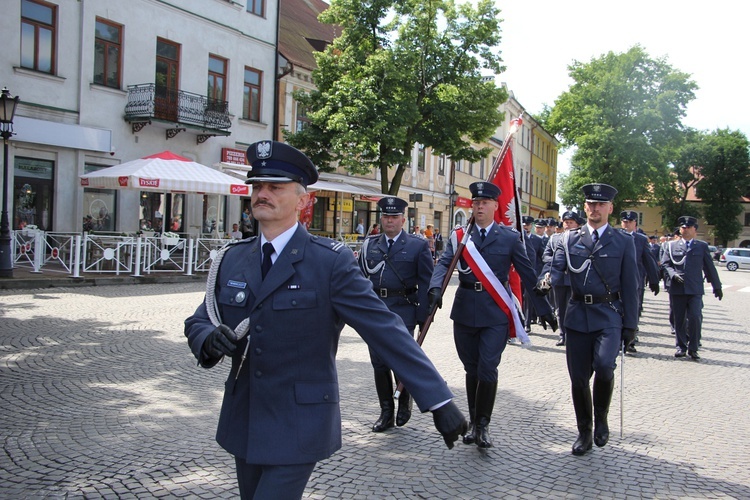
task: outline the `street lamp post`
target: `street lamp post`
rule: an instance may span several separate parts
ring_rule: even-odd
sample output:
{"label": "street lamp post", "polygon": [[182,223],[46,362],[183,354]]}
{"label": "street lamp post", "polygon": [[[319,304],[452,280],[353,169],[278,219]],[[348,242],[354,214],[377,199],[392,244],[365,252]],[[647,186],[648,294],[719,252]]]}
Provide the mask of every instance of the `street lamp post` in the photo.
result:
{"label": "street lamp post", "polygon": [[8,89],[3,87],[0,97],[0,135],[3,139],[4,145],[4,181],[2,191],[2,212],[0,222],[0,278],[13,278],[13,271],[11,247],[10,228],[8,214],[8,203],[9,175],[8,154],[9,140],[13,133],[13,120],[16,108],[19,101],[19,96],[12,97]]}

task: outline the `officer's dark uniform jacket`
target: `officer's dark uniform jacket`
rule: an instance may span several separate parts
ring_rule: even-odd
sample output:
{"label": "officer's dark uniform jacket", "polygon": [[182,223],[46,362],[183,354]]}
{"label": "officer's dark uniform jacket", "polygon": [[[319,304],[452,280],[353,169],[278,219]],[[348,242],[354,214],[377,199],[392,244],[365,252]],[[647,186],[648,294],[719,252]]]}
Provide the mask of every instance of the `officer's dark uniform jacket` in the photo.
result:
{"label": "officer's dark uniform jacket", "polygon": [[417,324],[423,323],[427,319],[429,308],[427,294],[434,265],[427,240],[407,233],[402,230],[390,251],[388,249],[387,236],[383,234],[369,237],[363,246],[359,256],[359,265],[365,276],[369,278],[376,293],[390,309],[401,317],[408,328],[412,331]]}
{"label": "officer's dark uniform jacket", "polygon": [[538,276],[541,273],[543,265],[543,256],[545,249],[545,244],[544,238],[532,232],[526,237],[526,239],[529,245],[533,248],[535,257],[532,262],[535,272]]}
{"label": "officer's dark uniform jacket", "polygon": [[552,286],[561,287],[570,287],[570,281],[567,268],[562,270],[553,267],[552,262],[556,251],[564,252],[564,249],[560,248],[558,250],[558,246],[562,240],[563,233],[557,233],[551,236],[542,256],[543,266],[542,270],[538,278],[542,280],[549,271],[550,275],[550,281]]}
{"label": "officer's dark uniform jacket", "polygon": [[[278,257],[265,279],[261,280],[260,238],[252,238],[233,245],[223,257],[216,283],[216,296],[223,323],[234,329],[245,317],[250,319],[248,355],[236,380],[237,371],[246,340],[242,340],[232,361],[218,424],[217,441],[225,450],[249,463],[274,465],[312,463],[328,457],[341,447],[341,424],[338,381],[335,359],[341,330],[345,323],[353,327],[364,340],[382,356],[412,395],[422,412],[453,397],[451,392],[428,358],[406,330],[400,317],[390,311],[373,292],[371,282],[362,276],[352,252],[338,242],[310,235],[301,225]],[[200,348],[214,327],[208,319],[205,301],[185,323],[185,333],[192,351],[203,366],[212,367],[218,360],[205,358]]]}
{"label": "officer's dark uniform jacket", "polygon": [[[688,250],[685,240],[681,239],[674,241],[666,242],[663,248],[661,264],[665,272],[665,282],[671,295],[704,295],[704,274],[714,289],[721,288],[721,282],[706,242],[694,239],[690,250]],[[684,277],[684,285],[674,281],[674,274],[679,274]]]}
{"label": "officer's dark uniform jacket", "polygon": [[[616,327],[636,329],[638,322],[638,277],[636,272],[635,251],[633,239],[608,225],[595,247],[588,226],[567,231],[567,244],[572,268],[581,268],[591,255],[595,259],[598,270],[592,265],[588,269],[578,273],[568,270],[571,288],[571,298],[566,310],[565,327],[579,332],[595,332],[608,328]],[[566,253],[561,247],[555,254],[552,267],[558,271],[563,271],[567,268]],[[598,301],[609,294],[617,294],[616,300],[608,301]],[[586,303],[586,295],[589,301],[594,303]],[[564,246],[564,237],[560,246]],[[605,287],[604,280],[609,288]]]}
{"label": "officer's dark uniform jacket", "polygon": [[645,276],[650,284],[658,283],[659,279],[659,272],[657,263],[654,259],[651,251],[649,247],[649,242],[648,237],[638,232],[628,233],[623,230],[622,233],[633,238],[635,247],[635,255],[639,276],[639,289],[643,284],[643,280]]}
{"label": "officer's dark uniform jacket", "polygon": [[[525,287],[532,289],[537,284],[536,275],[517,230],[494,223],[482,243],[478,228],[475,225],[471,235],[471,239],[499,281],[507,287],[509,269],[512,262]],[[483,327],[501,324],[508,324],[508,318],[486,290],[474,291],[479,281],[472,271],[459,272],[460,285],[456,292],[450,318],[456,322],[471,327]],[[435,269],[430,284],[430,288],[441,286],[449,265],[453,258],[455,250],[453,244],[455,238],[451,237]],[[532,293],[531,296],[538,315],[542,316],[552,312],[546,299]],[[459,264],[460,268],[468,270],[468,266],[462,257]]]}

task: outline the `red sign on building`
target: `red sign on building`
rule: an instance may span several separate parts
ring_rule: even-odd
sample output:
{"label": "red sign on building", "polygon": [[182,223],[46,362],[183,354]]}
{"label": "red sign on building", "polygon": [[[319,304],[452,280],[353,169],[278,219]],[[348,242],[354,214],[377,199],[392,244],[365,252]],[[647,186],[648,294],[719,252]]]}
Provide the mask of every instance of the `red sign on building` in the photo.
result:
{"label": "red sign on building", "polygon": [[244,165],[246,164],[246,154],[244,150],[235,149],[231,148],[222,148],[221,161],[225,163]]}

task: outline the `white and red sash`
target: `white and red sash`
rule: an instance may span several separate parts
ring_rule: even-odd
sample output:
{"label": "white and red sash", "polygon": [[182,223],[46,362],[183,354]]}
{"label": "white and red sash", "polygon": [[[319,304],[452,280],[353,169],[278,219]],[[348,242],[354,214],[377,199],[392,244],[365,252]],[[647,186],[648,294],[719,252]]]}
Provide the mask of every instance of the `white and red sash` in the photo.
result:
{"label": "white and red sash", "polygon": [[[506,315],[509,320],[509,330],[510,338],[516,337],[520,339],[522,346],[527,347],[531,346],[531,341],[525,330],[512,297],[495,275],[471,239],[467,236],[462,256],[477,279],[482,283],[483,287]],[[464,228],[457,228],[454,233],[457,241],[454,242],[454,248],[458,247],[456,243],[464,239]]]}

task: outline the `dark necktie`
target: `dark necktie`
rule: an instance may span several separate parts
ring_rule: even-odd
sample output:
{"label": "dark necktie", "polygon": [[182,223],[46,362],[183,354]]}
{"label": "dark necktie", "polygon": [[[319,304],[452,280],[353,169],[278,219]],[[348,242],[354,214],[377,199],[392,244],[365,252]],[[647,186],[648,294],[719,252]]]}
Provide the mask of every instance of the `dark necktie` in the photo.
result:
{"label": "dark necktie", "polygon": [[481,230],[480,228],[480,237],[482,242],[484,242],[486,237],[486,231],[483,227]]}
{"label": "dark necktie", "polygon": [[595,230],[592,235],[593,237],[594,244],[598,243],[599,239],[599,236],[598,231]]}
{"label": "dark necktie", "polygon": [[688,250],[690,250],[693,242],[693,240],[691,240],[686,243],[686,245]]}
{"label": "dark necktie", "polygon": [[391,248],[394,243],[394,240],[392,239],[388,239],[388,252],[390,252]]}
{"label": "dark necktie", "polygon": [[261,267],[262,276],[263,280],[272,266],[272,261],[271,257],[274,252],[274,248],[271,242],[267,242],[262,246],[263,255],[263,259]]}

